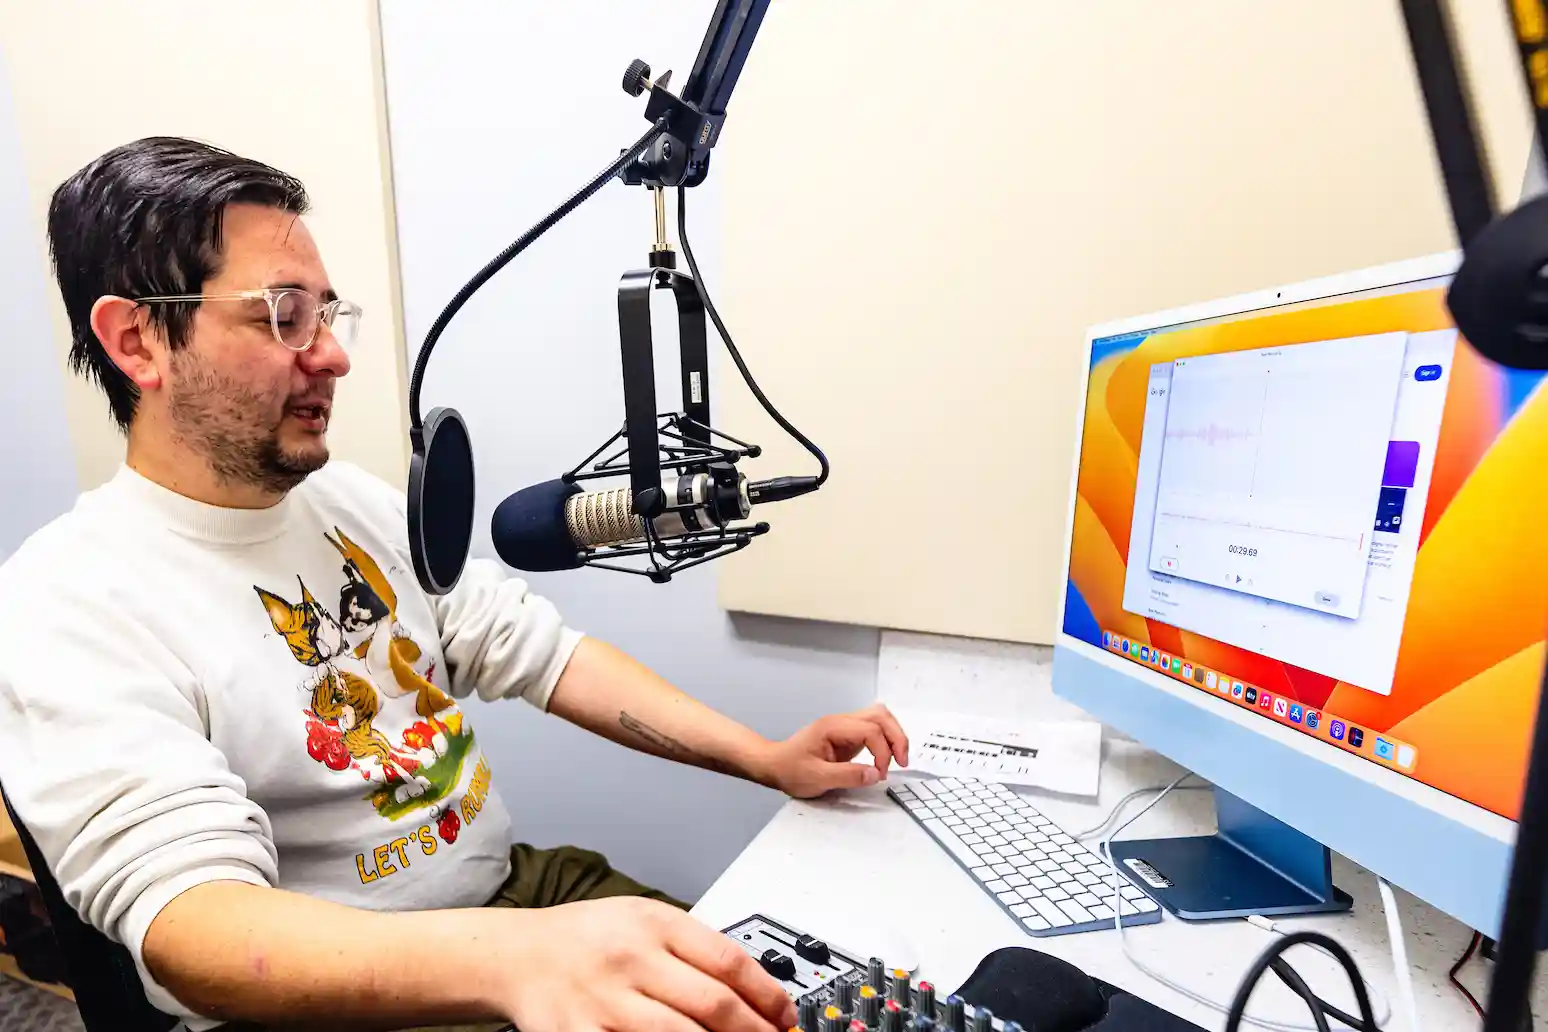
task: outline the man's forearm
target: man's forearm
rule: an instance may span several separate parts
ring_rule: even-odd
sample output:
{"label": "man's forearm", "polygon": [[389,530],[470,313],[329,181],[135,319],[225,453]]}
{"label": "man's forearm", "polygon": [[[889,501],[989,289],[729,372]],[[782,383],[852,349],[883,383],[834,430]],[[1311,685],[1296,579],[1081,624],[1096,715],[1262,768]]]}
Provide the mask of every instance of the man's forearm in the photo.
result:
{"label": "man's forearm", "polygon": [[770,784],[766,761],[771,743],[750,729],[690,697],[629,656],[599,640],[586,637],[576,649],[550,698],[549,711],[593,732],[643,752],[711,770],[731,774],[766,785]]}
{"label": "man's forearm", "polygon": [[512,953],[525,915],[513,910],[476,909],[388,913],[368,912],[276,889],[229,881],[200,884],[177,896],[151,923],[142,946],[146,965],[157,982],[192,1010],[213,1018],[290,1028],[377,1029],[508,1020],[498,994],[514,963]]}

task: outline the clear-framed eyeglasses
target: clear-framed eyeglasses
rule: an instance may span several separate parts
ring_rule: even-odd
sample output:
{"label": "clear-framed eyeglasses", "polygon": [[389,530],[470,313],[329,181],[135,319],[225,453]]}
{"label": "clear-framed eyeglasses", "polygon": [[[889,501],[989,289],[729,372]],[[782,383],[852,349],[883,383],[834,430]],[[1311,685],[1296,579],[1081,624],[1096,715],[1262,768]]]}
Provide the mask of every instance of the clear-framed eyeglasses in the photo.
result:
{"label": "clear-framed eyeglasses", "polygon": [[132,299],[141,304],[186,301],[265,301],[268,307],[270,325],[275,339],[286,348],[298,352],[307,350],[314,343],[319,327],[326,323],[341,346],[346,349],[350,348],[356,339],[362,314],[360,306],[350,301],[337,298],[324,302],[310,292],[299,288],[262,288],[228,293],[149,296]]}

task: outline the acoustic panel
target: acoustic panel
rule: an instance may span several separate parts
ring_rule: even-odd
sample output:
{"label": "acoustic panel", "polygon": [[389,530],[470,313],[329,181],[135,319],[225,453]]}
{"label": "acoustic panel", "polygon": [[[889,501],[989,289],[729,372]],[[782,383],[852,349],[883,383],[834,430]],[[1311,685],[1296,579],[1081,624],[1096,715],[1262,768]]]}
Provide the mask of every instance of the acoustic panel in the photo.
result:
{"label": "acoustic panel", "polygon": [[[819,493],[765,510],[773,532],[718,564],[721,605],[736,610],[1041,644],[1054,640],[1085,328],[1097,322],[1450,248],[1455,241],[1398,3],[1370,0],[1264,4],[1201,0],[1176,3],[965,0],[948,6],[903,0],[773,3],[741,76],[710,172],[724,181],[724,264],[713,294],[760,384],[787,418],[826,450],[832,477]],[[1497,182],[1508,205],[1516,202],[1530,136],[1525,95],[1501,3],[1455,4],[1458,30]],[[750,476],[811,472],[817,464],[766,417],[727,362],[717,396],[724,423],[766,447]]]}

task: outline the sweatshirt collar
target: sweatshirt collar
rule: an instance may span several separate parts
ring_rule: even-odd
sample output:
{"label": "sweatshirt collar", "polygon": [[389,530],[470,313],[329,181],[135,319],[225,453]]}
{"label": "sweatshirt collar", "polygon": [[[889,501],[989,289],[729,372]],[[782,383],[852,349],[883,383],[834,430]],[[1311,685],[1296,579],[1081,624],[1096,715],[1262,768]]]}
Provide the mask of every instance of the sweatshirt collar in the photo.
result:
{"label": "sweatshirt collar", "polygon": [[178,493],[143,475],[123,463],[107,486],[111,494],[119,495],[150,511],[168,528],[184,536],[221,544],[249,544],[271,539],[282,533],[293,504],[293,492],[287,493],[277,504],[261,509],[230,508],[206,503]]}

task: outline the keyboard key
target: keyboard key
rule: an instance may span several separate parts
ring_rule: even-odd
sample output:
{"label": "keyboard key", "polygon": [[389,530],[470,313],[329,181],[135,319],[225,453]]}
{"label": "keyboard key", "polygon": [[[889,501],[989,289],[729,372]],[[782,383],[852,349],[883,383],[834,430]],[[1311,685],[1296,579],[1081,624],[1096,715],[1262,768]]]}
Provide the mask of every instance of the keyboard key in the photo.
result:
{"label": "keyboard key", "polygon": [[1053,873],[1060,869],[1058,864],[1051,860],[1037,861],[1035,866],[1046,873]]}
{"label": "keyboard key", "polygon": [[996,876],[988,866],[976,866],[970,868],[970,872],[982,881],[987,881],[992,879]]}
{"label": "keyboard key", "polygon": [[1020,888],[1028,885],[1028,879],[1023,875],[1019,874],[1015,874],[1006,877],[1005,882],[1013,888]]}
{"label": "keyboard key", "polygon": [[918,817],[922,819],[939,819],[943,814],[938,812],[933,808],[929,806],[923,806],[915,811]]}
{"label": "keyboard key", "polygon": [[999,893],[1009,890],[1010,886],[1002,880],[996,879],[985,883],[985,886],[990,892]]}
{"label": "keyboard key", "polygon": [[941,821],[925,819],[920,823],[961,862],[970,868],[980,867],[982,863],[976,855],[948,828]]}
{"label": "keyboard key", "polygon": [[1045,890],[1044,894],[1049,898],[1056,901],[1061,901],[1070,899],[1071,897],[1069,893],[1056,884],[1053,888]]}
{"label": "keyboard key", "polygon": [[1159,904],[1148,896],[1143,899],[1136,902],[1135,904],[1141,912],[1148,913],[1159,909]]}
{"label": "keyboard key", "polygon": [[1100,920],[1111,921],[1114,917],[1114,911],[1108,906],[1099,904],[1088,908],[1095,918]]}
{"label": "keyboard key", "polygon": [[1131,884],[1122,886],[1121,893],[1124,899],[1134,901],[1144,898],[1148,898],[1143,891]]}
{"label": "keyboard key", "polygon": [[997,864],[992,867],[995,873],[1003,877],[1016,873],[1015,868],[1009,864],[1001,863],[1003,864]]}
{"label": "keyboard key", "polygon": [[1031,878],[1031,884],[1035,887],[1042,890],[1046,890],[1054,887],[1055,883],[1053,880],[1045,875],[1038,875]]}
{"label": "keyboard key", "polygon": [[1024,902],[1024,897],[1018,892],[1012,891],[997,893],[997,898],[1003,903],[1007,905],[1020,904]]}
{"label": "keyboard key", "polygon": [[1025,918],[1036,913],[1035,908],[1031,905],[1024,902],[1012,904],[1009,908],[1012,914],[1019,918]]}
{"label": "keyboard key", "polygon": [[1059,902],[1060,908],[1068,915],[1074,923],[1088,923],[1096,919],[1093,915],[1078,903],[1072,900]]}
{"label": "keyboard key", "polygon": [[986,851],[981,848],[977,852],[980,857],[986,862],[992,865],[997,865],[1007,863],[1007,858],[996,851],[992,850]]}
{"label": "keyboard key", "polygon": [[916,794],[928,798],[933,798],[937,792],[928,780],[920,780],[911,785]]}
{"label": "keyboard key", "polygon": [[1048,922],[1039,917],[1034,916],[1023,919],[1023,924],[1031,931],[1036,932],[1049,930],[1050,926]]}
{"label": "keyboard key", "polygon": [[1088,893],[1083,893],[1075,896],[1075,901],[1088,908],[1100,905],[1101,901],[1094,894]]}
{"label": "keyboard key", "polygon": [[1041,916],[1051,924],[1057,926],[1067,925],[1071,923],[1069,918],[1055,903],[1040,897],[1029,900]]}
{"label": "keyboard key", "polygon": [[991,835],[984,840],[989,844],[998,847],[1009,847],[1010,843],[1006,838],[1001,835]]}

